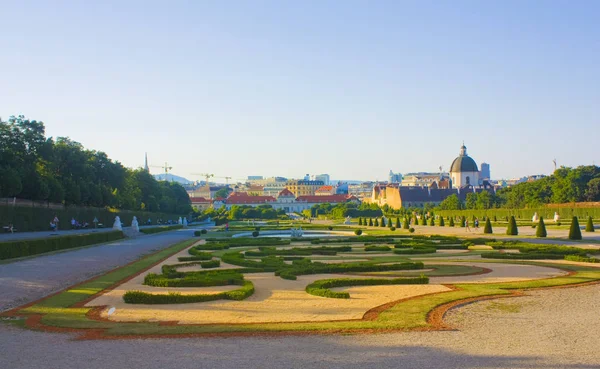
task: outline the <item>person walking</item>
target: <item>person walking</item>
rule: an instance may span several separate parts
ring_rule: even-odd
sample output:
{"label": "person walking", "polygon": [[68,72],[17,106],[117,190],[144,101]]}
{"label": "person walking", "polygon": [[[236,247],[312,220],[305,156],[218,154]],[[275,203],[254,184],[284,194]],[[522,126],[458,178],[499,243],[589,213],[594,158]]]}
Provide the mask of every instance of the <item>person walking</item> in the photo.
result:
{"label": "person walking", "polygon": [[467,218],[465,221],[465,227],[467,232],[470,232],[471,231],[469,226],[469,222]]}
{"label": "person walking", "polygon": [[477,217],[474,222],[475,228],[477,231],[479,228],[479,221]]}
{"label": "person walking", "polygon": [[59,219],[56,214],[53,220],[54,226],[55,224],[54,230],[58,230],[59,228]]}

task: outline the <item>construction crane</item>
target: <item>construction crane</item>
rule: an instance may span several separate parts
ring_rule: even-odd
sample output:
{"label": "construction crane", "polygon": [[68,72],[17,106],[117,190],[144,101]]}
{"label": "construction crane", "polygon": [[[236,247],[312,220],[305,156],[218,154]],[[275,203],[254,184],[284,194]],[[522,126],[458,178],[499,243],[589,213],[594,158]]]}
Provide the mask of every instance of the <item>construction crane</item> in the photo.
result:
{"label": "construction crane", "polygon": [[212,178],[221,178],[226,180],[226,183],[228,186],[230,178],[231,179],[241,180],[245,180],[246,179],[238,178],[234,178],[230,176],[215,176],[214,174],[204,173],[190,173],[193,175],[197,175],[202,176],[206,178],[206,183],[208,183],[209,179]]}
{"label": "construction crane", "polygon": [[197,175],[202,176],[206,178],[206,185],[208,185],[210,177],[214,177],[214,174],[206,173],[190,173],[193,175]]}
{"label": "construction crane", "polygon": [[165,174],[165,180],[167,180],[168,176],[168,172],[173,169],[172,168],[170,165],[169,167],[167,162],[165,162],[164,166],[158,166],[152,165],[148,167],[156,168],[160,168],[164,170]]}

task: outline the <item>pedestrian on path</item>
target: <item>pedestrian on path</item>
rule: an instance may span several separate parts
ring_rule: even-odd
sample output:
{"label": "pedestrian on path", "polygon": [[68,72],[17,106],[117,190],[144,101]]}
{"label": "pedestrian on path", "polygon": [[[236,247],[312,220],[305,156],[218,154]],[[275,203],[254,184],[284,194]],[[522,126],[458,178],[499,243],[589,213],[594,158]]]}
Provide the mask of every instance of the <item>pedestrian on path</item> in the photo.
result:
{"label": "pedestrian on path", "polygon": [[469,222],[467,218],[465,221],[465,227],[467,232],[470,232],[471,231],[469,226]]}

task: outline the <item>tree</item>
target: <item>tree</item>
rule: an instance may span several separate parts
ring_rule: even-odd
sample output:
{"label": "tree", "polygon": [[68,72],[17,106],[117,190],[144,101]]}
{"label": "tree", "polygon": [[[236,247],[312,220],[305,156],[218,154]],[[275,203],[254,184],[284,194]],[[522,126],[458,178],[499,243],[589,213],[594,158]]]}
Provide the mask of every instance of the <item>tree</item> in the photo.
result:
{"label": "tree", "polygon": [[409,223],[409,219],[407,216],[404,220],[403,225],[403,229],[407,229],[407,231],[410,227]]}
{"label": "tree", "polygon": [[466,217],[464,216],[461,217],[461,222],[460,227],[466,227]]}
{"label": "tree", "polygon": [[590,216],[589,215],[587,222],[585,230],[587,232],[595,232],[593,221],[593,218]]}
{"label": "tree", "polygon": [[372,218],[369,219],[369,224],[367,225],[372,226],[374,225]]}
{"label": "tree", "polygon": [[395,227],[399,229],[401,227],[401,223],[400,222],[399,217],[396,217]]}
{"label": "tree", "polygon": [[229,195],[230,190],[228,187],[224,187],[215,192],[215,198],[227,198]]}
{"label": "tree", "polygon": [[506,233],[508,235],[518,235],[518,229],[515,218],[514,216],[511,216],[509,222]]}
{"label": "tree", "polygon": [[493,232],[491,222],[489,218],[489,216],[486,220],[486,221],[483,232],[485,234],[492,234]]}
{"label": "tree", "polygon": [[536,228],[536,237],[540,237],[542,238],[547,236],[547,233],[544,221],[542,215],[539,220],[539,222]]}
{"label": "tree", "polygon": [[422,226],[426,226],[427,224],[427,220],[425,215],[422,215],[421,218],[421,224]]}
{"label": "tree", "polygon": [[452,194],[444,199],[440,204],[439,207],[442,210],[459,210],[462,208],[462,204],[460,200],[456,194]]}
{"label": "tree", "polygon": [[374,226],[377,227],[379,226],[379,223],[378,218],[375,218],[374,222]]}
{"label": "tree", "polygon": [[434,219],[434,217],[431,217],[430,220],[429,225],[431,226],[435,226]]}
{"label": "tree", "polygon": [[455,227],[455,224],[454,219],[452,216],[449,221],[449,227]]}
{"label": "tree", "polygon": [[465,201],[465,208],[468,209],[474,209],[476,208],[477,200],[477,194],[472,192],[468,192],[470,193],[467,193]]}
{"label": "tree", "polygon": [[582,236],[577,216],[573,216],[570,229],[568,238],[572,240],[581,240]]}
{"label": "tree", "polygon": [[384,219],[382,216],[380,226],[382,227],[386,227],[385,217]]}
{"label": "tree", "polygon": [[362,219],[363,218],[359,217],[358,225],[361,226],[363,225]]}

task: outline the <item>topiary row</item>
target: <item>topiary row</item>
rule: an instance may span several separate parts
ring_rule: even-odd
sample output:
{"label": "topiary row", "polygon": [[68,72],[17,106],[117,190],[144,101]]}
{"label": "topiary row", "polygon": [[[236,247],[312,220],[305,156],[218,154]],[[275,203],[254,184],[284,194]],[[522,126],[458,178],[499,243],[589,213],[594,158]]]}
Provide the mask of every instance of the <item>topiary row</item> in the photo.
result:
{"label": "topiary row", "polygon": [[213,294],[183,294],[179,293],[157,294],[150,293],[139,291],[128,291],[124,294],[123,299],[125,303],[134,304],[176,304],[193,303],[220,300],[222,299],[229,300],[243,300],[250,296],[254,293],[254,286],[252,282],[248,281],[243,281],[240,289]]}
{"label": "topiary row", "polygon": [[179,229],[183,229],[183,225],[171,225],[169,226],[163,226],[147,228],[140,228],[140,232],[146,234],[153,234],[168,231]]}

